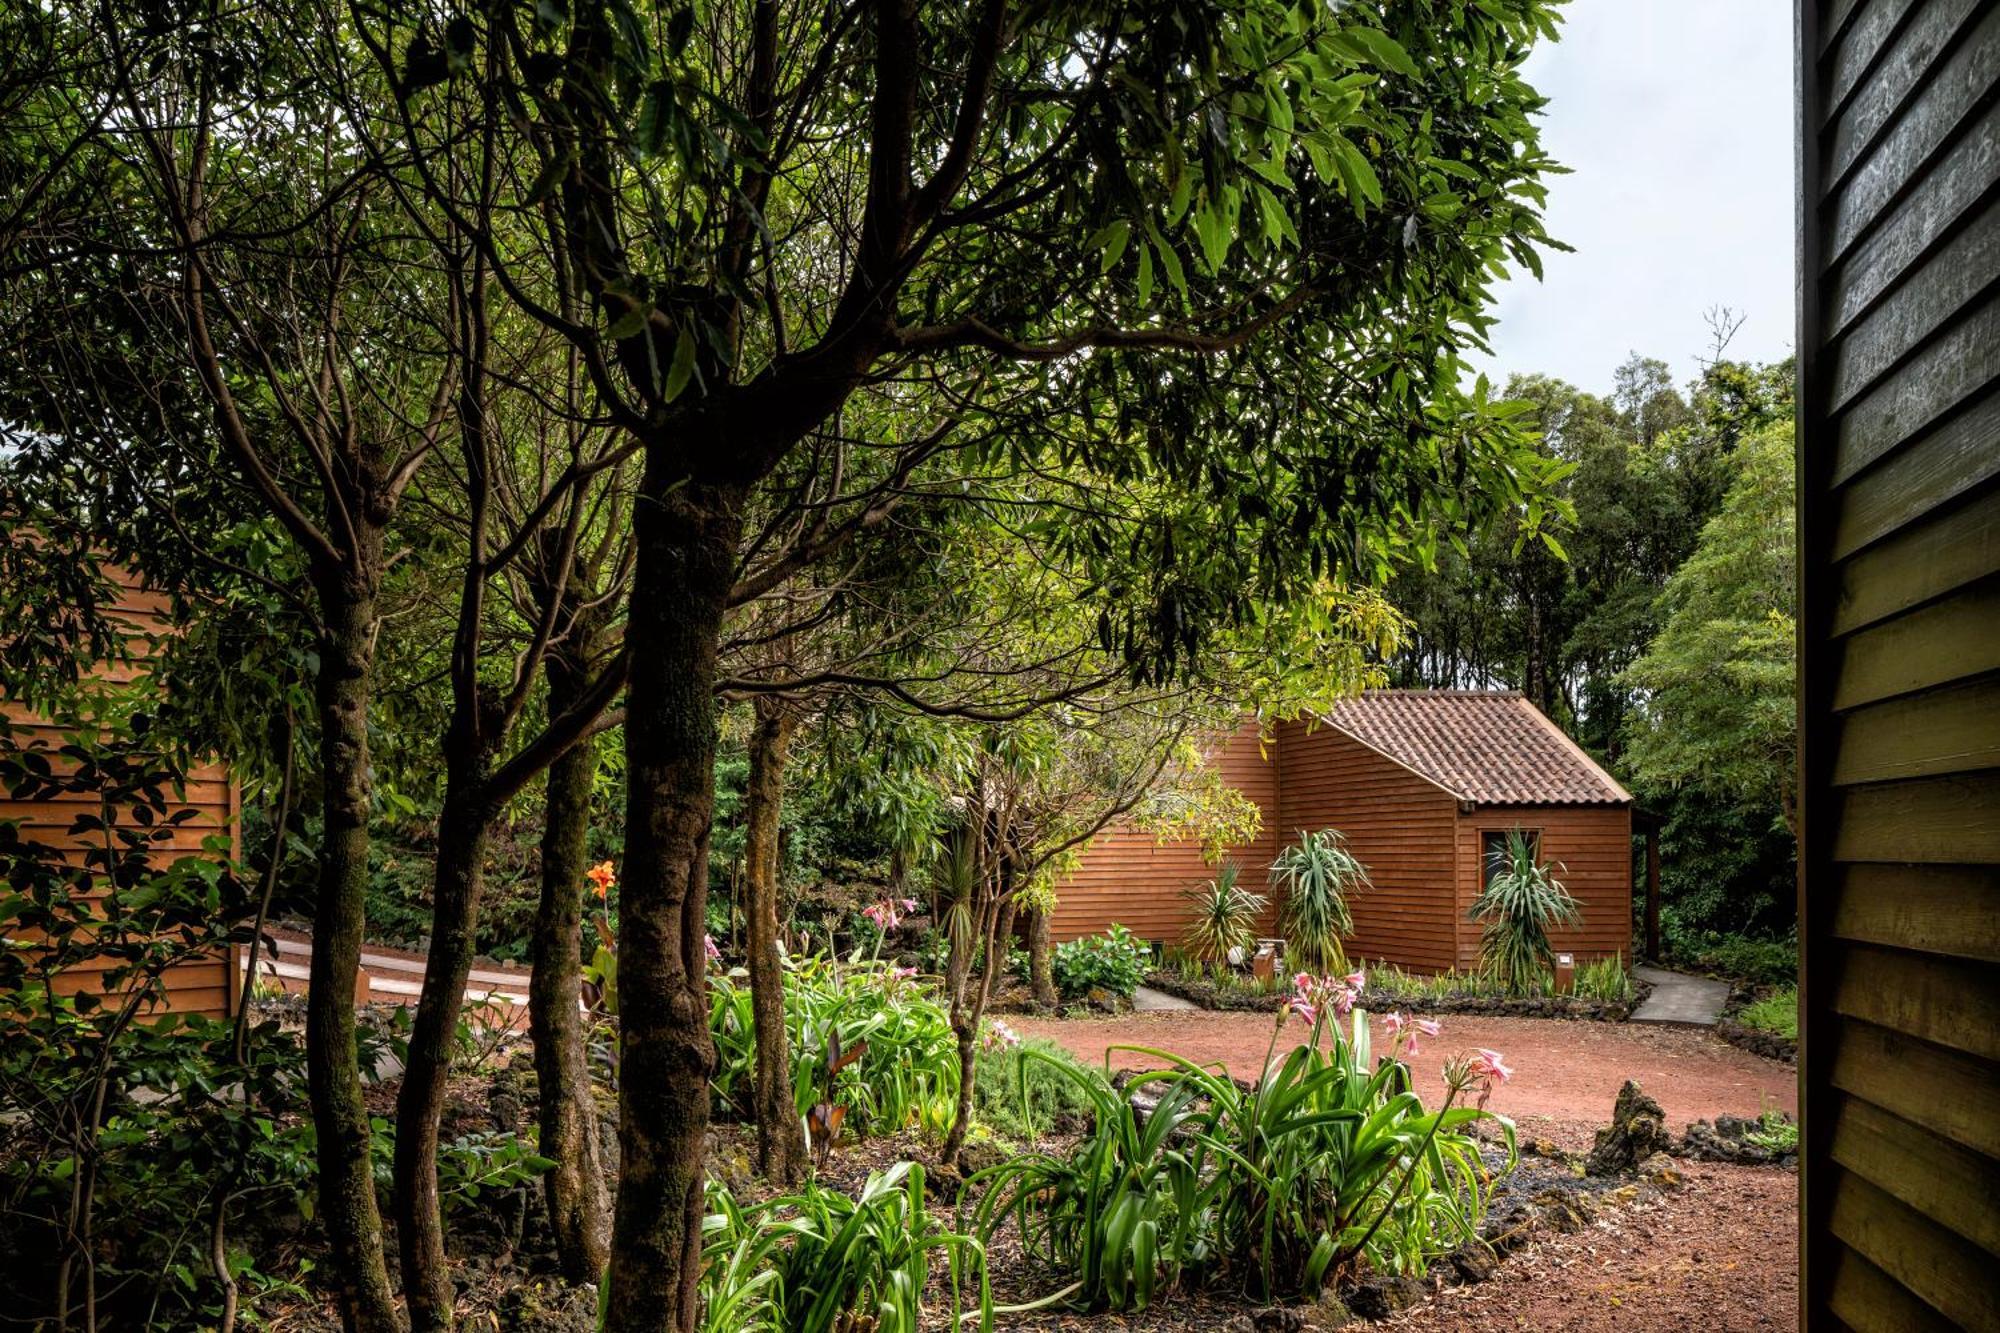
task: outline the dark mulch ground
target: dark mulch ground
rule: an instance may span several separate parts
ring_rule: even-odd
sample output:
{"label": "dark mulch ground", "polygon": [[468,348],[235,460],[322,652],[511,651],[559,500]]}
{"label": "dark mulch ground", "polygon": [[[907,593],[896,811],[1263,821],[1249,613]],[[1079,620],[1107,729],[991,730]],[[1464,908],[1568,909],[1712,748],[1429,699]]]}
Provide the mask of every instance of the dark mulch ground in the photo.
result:
{"label": "dark mulch ground", "polygon": [[[1396,1295],[1419,1303],[1372,1326],[1401,1331],[1560,1329],[1682,1333],[1692,1324],[1728,1330],[1791,1326],[1796,1318],[1796,1174],[1782,1169],[1683,1163],[1683,1186],[1666,1190],[1622,1180],[1579,1182],[1565,1157],[1588,1149],[1594,1128],[1607,1120],[1618,1082],[1634,1076],[1663,1103],[1676,1131],[1689,1119],[1795,1105],[1793,1071],[1721,1043],[1705,1033],[1578,1022],[1458,1018],[1416,1063],[1426,1079],[1443,1055],[1474,1046],[1501,1048],[1520,1072],[1494,1095],[1493,1107],[1518,1120],[1524,1148],[1523,1164],[1495,1190],[1494,1215],[1504,1220],[1526,1208],[1537,1220],[1485,1281],[1462,1285],[1439,1274]],[[461,1326],[545,1333],[587,1333],[596,1326],[594,1291],[567,1287],[550,1271],[534,1208],[518,1216],[497,1200],[453,1233],[462,1289]],[[1020,1020],[1015,1027],[1054,1039],[1093,1061],[1120,1042],[1163,1046],[1253,1075],[1270,1041],[1271,1015],[1183,1013],[1081,1021]],[[1141,1314],[1084,1316],[1054,1309],[999,1317],[1002,1328],[1253,1333],[1342,1327],[1345,1311],[1307,1307],[1263,1312],[1233,1293],[1177,1291]],[[845,1147],[826,1164],[821,1181],[853,1193],[870,1173],[907,1158],[933,1163],[936,1149],[913,1132]],[[990,1260],[997,1302],[1030,1302],[1063,1286],[1065,1277],[1040,1270],[1022,1255],[1009,1230],[997,1239]],[[447,1135],[492,1125],[492,1084],[484,1076],[455,1079]],[[733,1164],[737,1193],[747,1202],[769,1194],[739,1173],[752,1141],[748,1126],[717,1126],[711,1156]],[[339,1327],[329,1304],[314,1302],[271,1311],[269,1327],[294,1333],[329,1333]],[[934,1280],[928,1328],[952,1328],[942,1272]],[[370,1093],[377,1114],[393,1114],[393,1083]],[[1545,1201],[1571,1198],[1580,1184],[1585,1198],[1555,1211]],[[1114,1053],[1114,1063],[1143,1067],[1144,1058]],[[1040,1146],[1060,1153],[1070,1140],[1054,1136]]]}

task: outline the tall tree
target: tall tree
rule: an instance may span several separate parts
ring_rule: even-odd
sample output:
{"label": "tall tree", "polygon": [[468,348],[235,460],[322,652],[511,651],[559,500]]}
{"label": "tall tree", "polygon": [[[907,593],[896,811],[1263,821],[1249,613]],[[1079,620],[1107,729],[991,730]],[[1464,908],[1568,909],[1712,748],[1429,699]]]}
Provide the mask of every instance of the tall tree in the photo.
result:
{"label": "tall tree", "polygon": [[1694,554],[1667,585],[1665,624],[1625,677],[1645,701],[1632,723],[1628,762],[1639,781],[1657,787],[1691,786],[1769,811],[1796,835],[1796,714],[1793,695],[1796,590],[1793,488],[1793,438],[1790,426],[1774,426],[1746,437],[1734,453],[1736,476],[1717,515],[1704,527]]}
{"label": "tall tree", "polygon": [[573,343],[610,417],[645,454],[629,635],[648,649],[634,657],[625,731],[628,791],[620,982],[624,1006],[620,1187],[612,1253],[608,1328],[693,1327],[710,1046],[701,991],[719,648],[752,493],[862,386],[887,380],[1013,414],[1022,431],[1007,448],[1083,466],[1108,488],[1145,476],[1166,484],[1143,542],[1106,550],[1083,528],[1078,547],[1100,573],[1104,640],[1152,677],[1174,673],[1207,632],[1333,568],[1372,574],[1387,550],[1487,497],[1509,498],[1531,464],[1481,399],[1458,400],[1456,347],[1473,334],[1492,265],[1533,261],[1542,160],[1520,63],[1553,18],[1539,1],[1393,7],[1383,16],[1258,3],[1221,18],[1205,4],[1130,12],[1093,3],[1017,11],[1003,0],[924,13],[910,0],[830,8],[770,1],[673,13],[662,31],[618,0],[496,8],[443,20],[355,8],[353,24],[396,80],[405,150],[423,159],[444,129],[434,112],[453,78],[485,80],[497,131],[531,145],[541,170],[519,182],[519,216],[536,241],[484,238],[496,286]]}

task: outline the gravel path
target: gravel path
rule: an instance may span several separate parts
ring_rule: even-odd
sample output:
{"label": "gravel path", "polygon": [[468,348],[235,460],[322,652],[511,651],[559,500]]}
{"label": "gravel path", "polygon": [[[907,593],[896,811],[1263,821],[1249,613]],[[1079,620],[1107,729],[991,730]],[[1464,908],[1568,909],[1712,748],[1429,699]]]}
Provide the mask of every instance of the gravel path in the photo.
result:
{"label": "gravel path", "polygon": [[[1443,1035],[1426,1039],[1412,1063],[1420,1093],[1433,1102],[1444,1094],[1440,1069],[1446,1057],[1480,1047],[1500,1051],[1516,1075],[1493,1093],[1488,1108],[1514,1118],[1524,1133],[1546,1135],[1570,1150],[1588,1146],[1592,1130],[1608,1121],[1619,1086],[1630,1077],[1661,1102],[1674,1133],[1692,1120],[1724,1114],[1755,1115],[1769,1105],[1794,1113],[1798,1102],[1795,1070],[1731,1046],[1702,1030],[1598,1022],[1461,1016],[1443,1018]],[[1137,1014],[1115,1019],[1056,1020],[1025,1017],[1008,1020],[1024,1036],[1047,1036],[1087,1061],[1103,1060],[1107,1047],[1126,1044],[1165,1049],[1200,1062],[1221,1062],[1237,1077],[1255,1077],[1267,1052],[1275,1023],[1272,1015],[1200,1011],[1189,1013]],[[1113,1051],[1113,1067],[1145,1068],[1160,1063],[1137,1052]],[[1280,1041],[1298,1041],[1304,1027],[1292,1019]]]}
{"label": "gravel path", "polygon": [[1574,1333],[1683,1333],[1696,1328],[1720,1333],[1797,1327],[1796,1177],[1791,1171],[1688,1163],[1686,1186],[1676,1192],[1603,1212],[1595,1223],[1573,1234],[1553,1236],[1508,1257],[1485,1283],[1446,1289],[1424,1304],[1377,1327],[1403,1333],[1513,1333],[1517,1330],[1565,1330]]}

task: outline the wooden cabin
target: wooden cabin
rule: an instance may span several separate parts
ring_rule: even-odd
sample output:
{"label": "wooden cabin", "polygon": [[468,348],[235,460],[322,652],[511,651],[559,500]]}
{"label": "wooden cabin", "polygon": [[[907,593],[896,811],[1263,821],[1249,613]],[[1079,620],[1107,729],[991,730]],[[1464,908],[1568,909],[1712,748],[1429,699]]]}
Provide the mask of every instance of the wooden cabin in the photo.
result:
{"label": "wooden cabin", "polygon": [[[1211,762],[1264,812],[1256,842],[1229,850],[1247,888],[1264,892],[1273,858],[1301,833],[1336,828],[1369,871],[1370,885],[1351,895],[1350,957],[1433,971],[1477,964],[1480,925],[1468,915],[1495,855],[1516,828],[1529,835],[1581,906],[1581,924],[1553,935],[1557,948],[1584,959],[1631,952],[1632,806],[1630,794],[1519,693],[1386,689],[1344,701],[1320,718],[1282,724],[1265,736],[1252,720],[1213,747]],[[1145,830],[1120,825],[1097,838],[1059,892],[1050,930],[1057,940],[1100,932],[1116,921],[1143,937],[1172,944],[1188,924],[1187,890],[1216,874],[1194,842],[1158,844]],[[1270,902],[1261,930],[1274,931],[1277,903]]]}
{"label": "wooden cabin", "polygon": [[[236,846],[239,836],[240,792],[236,782],[224,765],[212,762],[188,773],[185,787],[171,796],[172,809],[193,812],[153,854],[155,862],[204,853],[204,842],[220,834]],[[92,678],[115,688],[143,678],[148,647],[167,627],[167,598],[145,588],[128,572],[112,568],[104,570],[118,593],[108,610],[129,628],[132,662],[102,664]],[[233,1012],[240,990],[240,969],[235,958],[221,953],[175,964],[163,977],[167,1002],[154,1013],[196,1013],[218,1018]],[[24,838],[80,857],[85,836],[70,832],[77,815],[96,813],[99,800],[88,792],[65,793],[53,800],[17,800],[0,786],[0,820],[19,822]],[[39,741],[52,750],[64,744],[64,730],[25,707],[0,696],[0,715],[8,724],[0,730],[0,751],[27,749]],[[58,987],[70,993],[97,988],[102,969],[86,967],[71,970],[58,979]]]}
{"label": "wooden cabin", "polygon": [[1952,0],[1799,0],[1797,29],[1800,154],[1798,389],[1802,1023],[1802,1328],[2000,1328],[2000,7]]}

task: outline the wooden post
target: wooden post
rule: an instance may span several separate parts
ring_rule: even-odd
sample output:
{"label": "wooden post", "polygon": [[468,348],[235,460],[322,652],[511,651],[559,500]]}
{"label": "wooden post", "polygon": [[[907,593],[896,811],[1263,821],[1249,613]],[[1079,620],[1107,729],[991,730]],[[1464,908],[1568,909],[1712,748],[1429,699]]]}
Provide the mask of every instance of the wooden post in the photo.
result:
{"label": "wooden post", "polygon": [[1661,959],[1660,914],[1660,875],[1659,826],[1657,821],[1648,822],[1645,833],[1646,845],[1646,882],[1645,927],[1646,956],[1650,962],[1658,963]]}

